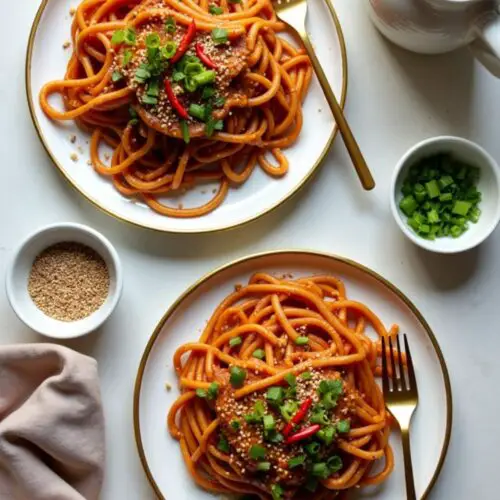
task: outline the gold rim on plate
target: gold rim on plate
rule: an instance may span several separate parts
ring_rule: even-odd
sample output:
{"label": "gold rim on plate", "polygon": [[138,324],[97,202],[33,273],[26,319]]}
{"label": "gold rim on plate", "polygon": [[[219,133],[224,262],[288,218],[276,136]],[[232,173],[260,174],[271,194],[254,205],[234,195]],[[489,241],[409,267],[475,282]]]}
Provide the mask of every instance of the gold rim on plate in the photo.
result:
{"label": "gold rim on plate", "polygon": [[442,351],[432,330],[422,314],[407,296],[397,287],[385,278],[369,268],[352,260],[332,254],[310,250],[277,250],[253,254],[236,260],[212,271],[201,278],[186,290],[168,309],[155,328],[148,342],[141,358],[135,383],[133,407],[134,429],[135,440],[142,465],[152,488],[159,499],[166,500],[156,482],[149,467],[142,442],[140,427],[139,410],[140,395],[143,377],[147,362],[154,345],[161,332],[163,327],[181,304],[201,286],[220,273],[238,265],[247,263],[262,258],[280,255],[297,256],[301,257],[310,256],[330,259],[362,272],[373,278],[392,292],[406,305],[424,329],[433,346],[435,352],[438,358],[443,376],[446,394],[446,403],[447,407],[445,436],[438,463],[430,482],[420,500],[427,499],[439,476],[445,460],[451,436],[452,424],[452,398],[451,385],[448,371]]}
{"label": "gold rim on plate", "polygon": [[[329,151],[338,132],[338,128],[336,124],[326,145],[318,159],[311,168],[304,179],[289,192],[286,196],[279,200],[275,204],[260,212],[251,216],[239,223],[217,228],[190,230],[181,230],[163,229],[141,224],[123,216],[110,209],[105,207],[89,193],[84,192],[68,174],[52,153],[43,134],[40,124],[35,113],[31,83],[31,71],[33,47],[36,34],[41,18],[49,0],[43,0],[37,12],[30,32],[27,49],[25,73],[25,81],[28,105],[33,124],[44,149],[49,157],[69,184],[97,208],[108,215],[134,226],[160,232],[179,234],[196,234],[220,232],[241,227],[275,210],[300,191],[318,169]],[[324,0],[331,14],[336,29],[340,47],[342,63],[342,88],[340,100],[340,105],[343,110],[346,100],[348,79],[347,56],[346,44],[341,25],[335,10],[330,0]]]}

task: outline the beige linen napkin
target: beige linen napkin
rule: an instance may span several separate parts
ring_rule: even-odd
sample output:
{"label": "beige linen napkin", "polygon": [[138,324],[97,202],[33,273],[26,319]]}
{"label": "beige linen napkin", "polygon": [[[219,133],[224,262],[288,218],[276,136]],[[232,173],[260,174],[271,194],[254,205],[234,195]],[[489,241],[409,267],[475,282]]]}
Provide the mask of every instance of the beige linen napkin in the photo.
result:
{"label": "beige linen napkin", "polygon": [[104,456],[104,428],[96,361],[64,347],[48,344],[31,344],[27,345],[0,346],[0,500],[93,500],[98,498],[103,476]]}

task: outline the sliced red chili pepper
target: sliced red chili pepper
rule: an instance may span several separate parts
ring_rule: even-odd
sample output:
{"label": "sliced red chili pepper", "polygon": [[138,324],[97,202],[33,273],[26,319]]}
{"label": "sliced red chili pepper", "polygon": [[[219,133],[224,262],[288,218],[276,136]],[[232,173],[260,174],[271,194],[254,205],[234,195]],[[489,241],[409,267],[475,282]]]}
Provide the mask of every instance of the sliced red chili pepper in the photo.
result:
{"label": "sliced red chili pepper", "polygon": [[187,111],[183,106],[177,97],[174,93],[170,81],[166,78],[164,84],[166,93],[169,100],[173,108],[180,117],[184,119],[188,119],[189,115]]}
{"label": "sliced red chili pepper", "polygon": [[283,434],[286,438],[292,431],[294,426],[302,421],[306,417],[307,413],[313,402],[312,398],[307,398],[300,406],[298,410],[287,425],[283,428]]}
{"label": "sliced red chili pepper", "polygon": [[316,424],[302,429],[296,433],[290,436],[286,440],[286,444],[291,444],[300,441],[304,440],[316,434],[321,428],[320,424]]}
{"label": "sliced red chili pepper", "polygon": [[204,65],[212,69],[216,69],[218,67],[217,66],[213,60],[204,52],[204,48],[200,43],[196,43],[195,48],[197,57],[199,58]]}
{"label": "sliced red chili pepper", "polygon": [[189,47],[190,44],[194,38],[197,28],[194,20],[193,19],[187,30],[179,45],[175,54],[170,61],[172,64],[176,63],[185,53]]}

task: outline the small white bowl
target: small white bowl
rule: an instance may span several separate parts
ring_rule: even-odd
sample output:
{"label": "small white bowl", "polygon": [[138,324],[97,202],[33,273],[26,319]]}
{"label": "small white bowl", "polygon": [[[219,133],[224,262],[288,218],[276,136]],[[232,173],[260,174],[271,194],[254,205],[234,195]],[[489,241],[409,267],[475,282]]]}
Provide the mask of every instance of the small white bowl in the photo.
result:
{"label": "small white bowl", "polygon": [[[393,175],[390,196],[392,214],[403,233],[415,244],[429,251],[448,254],[462,252],[473,248],[481,243],[494,231],[500,220],[500,168],[491,155],[478,145],[468,140],[462,138],[449,136],[439,136],[420,142],[408,151],[401,159],[397,165]],[[401,188],[411,166],[426,157],[432,156],[439,153],[449,153],[451,156],[477,167],[480,169],[480,177],[477,188],[482,194],[482,200],[479,205],[482,212],[478,222],[469,224],[469,229],[458,238],[444,237],[428,240],[417,235],[407,223],[407,216],[399,209],[399,203],[402,198]]]}
{"label": "small white bowl", "polygon": [[[27,237],[14,254],[6,273],[6,289],[8,298],[12,307],[17,315],[26,325],[43,335],[56,339],[66,339],[80,337],[98,328],[110,315],[115,308],[121,295],[122,287],[122,270],[119,256],[110,242],[98,232],[87,226],[71,223],[60,223],[44,227]],[[62,242],[73,242],[83,244],[91,248],[101,256],[107,265],[110,279],[110,285],[108,295],[103,305],[88,317],[72,322],[65,322],[50,317],[43,313],[33,302],[28,291],[28,284],[29,276],[34,260],[42,251],[51,246]]]}

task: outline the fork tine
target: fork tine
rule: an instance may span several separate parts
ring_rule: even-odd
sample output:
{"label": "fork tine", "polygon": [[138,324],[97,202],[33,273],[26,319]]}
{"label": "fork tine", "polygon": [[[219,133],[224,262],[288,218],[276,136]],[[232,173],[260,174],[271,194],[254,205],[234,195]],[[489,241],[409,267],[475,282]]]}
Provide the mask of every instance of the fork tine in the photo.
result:
{"label": "fork tine", "polygon": [[409,380],[409,389],[411,389],[416,390],[417,388],[416,378],[412,359],[409,346],[407,339],[407,335],[405,333],[404,336],[404,341],[406,354],[408,374]]}
{"label": "fork tine", "polygon": [[399,386],[397,374],[396,370],[396,366],[394,354],[394,348],[391,337],[389,337],[390,356],[392,369],[392,381],[393,391],[397,391],[400,387]]}
{"label": "fork tine", "polygon": [[385,339],[386,338],[382,337],[382,377],[383,391],[386,395],[389,391],[389,378],[387,366],[386,349],[386,344]]}
{"label": "fork tine", "polygon": [[399,366],[400,386],[401,390],[405,391],[407,390],[407,386],[405,378],[405,374],[403,366],[402,354],[400,342],[400,336],[399,333],[396,337],[397,347]]}

